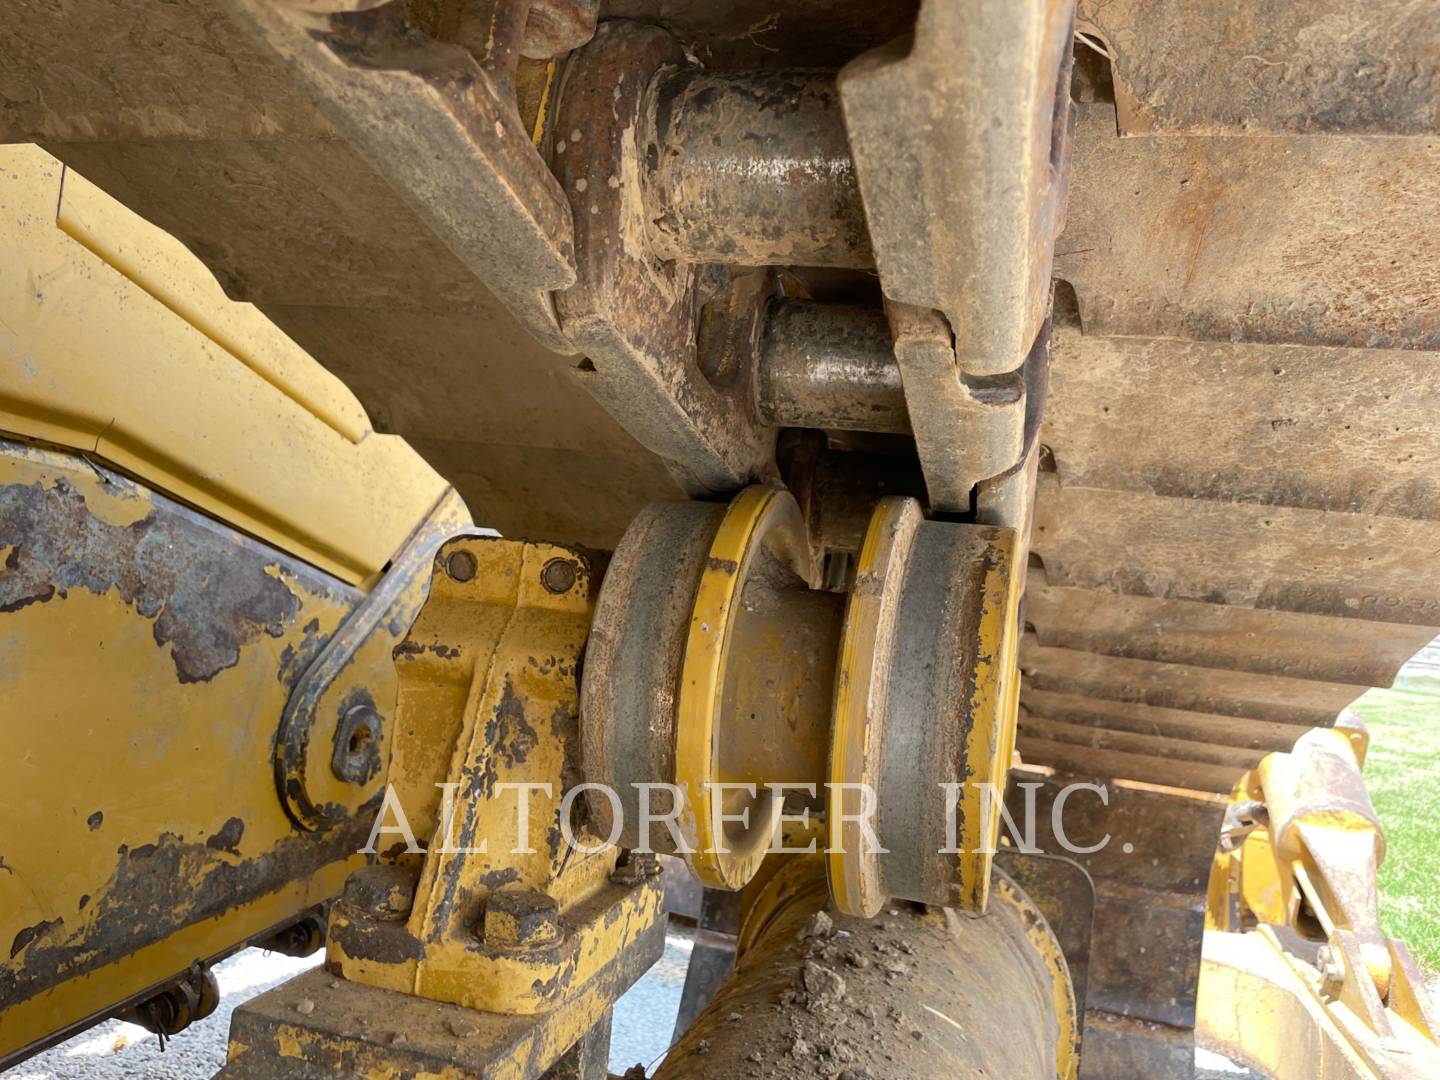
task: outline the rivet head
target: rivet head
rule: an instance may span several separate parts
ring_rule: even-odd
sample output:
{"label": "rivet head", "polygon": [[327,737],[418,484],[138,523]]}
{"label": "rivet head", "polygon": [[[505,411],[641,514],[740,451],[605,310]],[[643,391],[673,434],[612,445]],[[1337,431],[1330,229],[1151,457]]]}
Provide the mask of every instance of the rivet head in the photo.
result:
{"label": "rivet head", "polygon": [[473,579],[477,571],[477,561],[473,553],[465,550],[458,550],[450,554],[446,560],[446,571],[449,577],[458,582],[467,582]]}
{"label": "rivet head", "polygon": [[563,558],[553,558],[544,565],[541,572],[541,583],[550,593],[561,594],[567,592],[574,586],[578,576],[578,568],[574,560]]}

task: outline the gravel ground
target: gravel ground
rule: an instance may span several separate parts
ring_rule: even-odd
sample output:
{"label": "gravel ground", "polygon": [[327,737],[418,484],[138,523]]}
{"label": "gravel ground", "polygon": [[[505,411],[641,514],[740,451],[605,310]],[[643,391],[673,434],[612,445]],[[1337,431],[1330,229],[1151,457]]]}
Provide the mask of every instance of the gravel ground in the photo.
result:
{"label": "gravel ground", "polygon": [[214,968],[222,996],[216,1012],[169,1041],[162,1052],[157,1037],[140,1027],[117,1020],[105,1022],[3,1073],[5,1080],[119,1080],[141,1076],[151,1080],[194,1080],[212,1077],[225,1063],[230,1013],[240,1003],[321,962],[323,954],[300,960],[247,948]]}
{"label": "gravel ground", "polygon": [[[298,960],[248,949],[217,966],[216,972],[223,996],[216,1013],[170,1041],[162,1052],[155,1036],[134,1025],[110,1020],[4,1073],[4,1080],[124,1080],[139,1076],[154,1080],[208,1080],[224,1063],[231,1011],[240,1003],[319,963],[320,956]],[[671,934],[663,958],[616,1004],[612,1032],[610,1069],[617,1074],[639,1062],[653,1070],[669,1045],[691,947],[690,937]],[[1266,1080],[1220,1056],[1202,1049],[1197,1051],[1197,1080]],[[1430,983],[1432,996],[1440,1001],[1440,977]]]}
{"label": "gravel ground", "polygon": [[[112,1019],[3,1073],[4,1080],[127,1080],[139,1076],[152,1080],[207,1080],[224,1065],[231,1011],[239,1004],[320,963],[322,955],[297,960],[251,949],[238,954],[215,967],[223,998],[215,1014],[169,1041],[162,1052],[157,1037],[135,1025]],[[671,935],[662,959],[616,1005],[612,1030],[611,1069],[618,1073],[637,1063],[656,1064],[669,1046],[691,948],[689,937]]]}

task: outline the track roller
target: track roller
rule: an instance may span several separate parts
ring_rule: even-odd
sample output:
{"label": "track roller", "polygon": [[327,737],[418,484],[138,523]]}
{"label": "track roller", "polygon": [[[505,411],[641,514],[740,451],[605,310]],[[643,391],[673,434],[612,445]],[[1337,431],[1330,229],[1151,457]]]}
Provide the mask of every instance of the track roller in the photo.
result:
{"label": "track roller", "polygon": [[[1016,665],[1017,536],[1009,528],[927,521],[915,499],[885,498],[874,509],[849,594],[824,591],[795,499],[782,489],[752,486],[723,510],[689,503],[651,507],[639,516],[618,547],[602,588],[585,665],[581,707],[586,779],[614,788],[622,811],[621,844],[683,854],[704,885],[728,889],[744,887],[779,834],[787,795],[801,789],[828,820],[826,864],[834,900],[843,912],[871,916],[891,897],[980,911],[985,907],[999,816],[991,811],[1013,750],[1018,680]],[[655,822],[672,813],[677,834],[640,825],[647,810]],[[594,810],[607,826],[615,811],[607,798],[594,800]],[[656,794],[660,784],[674,784],[669,807]]]}

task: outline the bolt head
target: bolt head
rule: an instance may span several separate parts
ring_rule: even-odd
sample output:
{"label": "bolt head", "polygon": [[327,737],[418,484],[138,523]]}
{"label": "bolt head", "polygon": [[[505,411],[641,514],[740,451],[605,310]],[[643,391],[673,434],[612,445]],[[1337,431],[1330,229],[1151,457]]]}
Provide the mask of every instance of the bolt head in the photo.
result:
{"label": "bolt head", "polygon": [[458,550],[449,554],[445,562],[446,571],[449,577],[458,582],[463,583],[471,580],[475,577],[478,567],[477,560],[473,553],[467,550]]}
{"label": "bolt head", "polygon": [[391,922],[402,921],[409,916],[414,902],[416,887],[416,874],[403,867],[388,865],[374,865],[360,868],[350,875],[345,884],[341,899],[343,903],[375,920]]}
{"label": "bolt head", "polygon": [[1316,962],[1321,978],[1321,992],[1328,997],[1338,997],[1343,989],[1345,976],[1345,969],[1343,961],[1338,951],[1333,945],[1321,945],[1317,952]]}
{"label": "bolt head", "polygon": [[562,594],[569,591],[575,584],[578,578],[578,568],[574,560],[563,558],[553,558],[544,565],[541,572],[541,583],[547,591],[556,594]]}
{"label": "bolt head", "polygon": [[557,900],[544,893],[530,890],[512,890],[493,893],[487,901],[482,922],[482,932],[485,945],[500,951],[521,952],[535,951],[557,944],[563,936]]}

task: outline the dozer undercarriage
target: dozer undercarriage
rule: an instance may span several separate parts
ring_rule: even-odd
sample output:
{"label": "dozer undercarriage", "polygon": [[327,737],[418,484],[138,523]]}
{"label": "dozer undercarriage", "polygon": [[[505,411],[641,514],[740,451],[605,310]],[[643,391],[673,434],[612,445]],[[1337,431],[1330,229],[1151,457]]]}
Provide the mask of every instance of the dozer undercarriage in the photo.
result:
{"label": "dozer undercarriage", "polygon": [[0,31],[0,678],[12,754],[0,814],[0,1065],[116,1014],[171,1035],[214,1008],[213,962],[248,944],[327,957],[318,968],[235,1012],[225,1076],[605,1076],[610,1011],[663,947],[665,874],[698,878],[721,976],[693,965],[676,1044],[657,1076],[1191,1077],[1196,1032],[1276,1078],[1440,1076],[1437,1018],[1407,947],[1380,930],[1375,880],[1385,841],[1361,775],[1368,735],[1346,707],[1440,633],[1440,431],[1431,369],[1440,341],[1440,12],[1430,0],[869,0],[81,0],[10,0]]}

